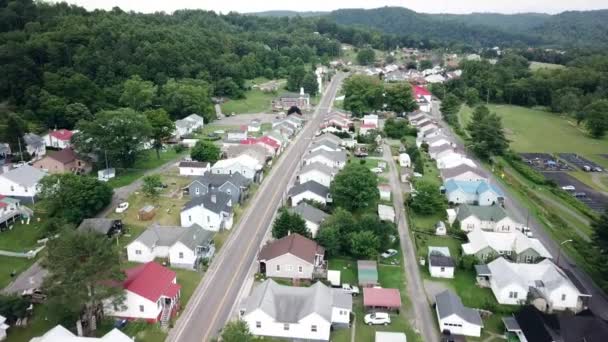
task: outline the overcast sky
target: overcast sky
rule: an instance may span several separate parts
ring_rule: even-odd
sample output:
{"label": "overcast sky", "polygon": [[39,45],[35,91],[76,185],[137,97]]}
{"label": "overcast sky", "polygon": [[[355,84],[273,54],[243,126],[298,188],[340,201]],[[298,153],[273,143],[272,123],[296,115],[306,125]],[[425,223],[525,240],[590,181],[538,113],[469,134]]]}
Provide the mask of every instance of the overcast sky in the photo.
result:
{"label": "overcast sky", "polygon": [[488,12],[511,13],[532,12],[557,13],[569,10],[587,10],[608,8],[608,0],[456,0],[317,0],[307,0],[303,1],[285,0],[65,0],[69,3],[77,4],[88,9],[110,9],[116,6],[128,11],[149,12],[161,11],[170,12],[179,9],[203,9],[226,13],[230,11],[235,11],[243,13],[274,10],[317,11],[328,11],[340,8],[373,8],[385,6],[400,6],[409,8],[418,12],[435,13],[455,13]]}

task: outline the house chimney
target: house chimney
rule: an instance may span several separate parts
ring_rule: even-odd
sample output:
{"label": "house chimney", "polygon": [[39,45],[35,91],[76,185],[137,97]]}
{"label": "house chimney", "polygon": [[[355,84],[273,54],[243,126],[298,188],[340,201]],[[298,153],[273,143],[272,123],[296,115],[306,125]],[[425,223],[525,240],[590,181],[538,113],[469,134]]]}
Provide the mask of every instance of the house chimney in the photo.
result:
{"label": "house chimney", "polygon": [[211,199],[212,203],[216,203],[217,201],[216,194],[212,194],[211,197]]}

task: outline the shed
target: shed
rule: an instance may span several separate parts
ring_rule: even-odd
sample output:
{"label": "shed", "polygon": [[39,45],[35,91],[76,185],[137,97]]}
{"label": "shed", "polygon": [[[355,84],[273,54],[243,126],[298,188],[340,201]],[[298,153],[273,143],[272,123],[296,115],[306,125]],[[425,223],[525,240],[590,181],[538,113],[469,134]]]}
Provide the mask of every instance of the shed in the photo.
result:
{"label": "shed", "polygon": [[377,265],[376,261],[368,260],[357,260],[358,274],[358,285],[366,287],[370,287],[374,286],[378,284],[378,276]]}
{"label": "shed", "polygon": [[378,206],[378,213],[380,220],[392,222],[394,223],[395,221],[395,212],[394,207],[380,204]]}
{"label": "shed", "polygon": [[341,272],[336,270],[328,270],[327,273],[327,280],[330,282],[331,286],[338,287],[341,285]]}
{"label": "shed", "polygon": [[98,173],[98,180],[101,181],[108,181],[116,176],[115,169],[113,168],[106,168],[108,169],[99,170]]}
{"label": "shed", "polygon": [[365,308],[378,309],[398,310],[401,306],[401,299],[400,294],[398,289],[390,288],[375,288],[372,287],[368,288],[363,288],[363,303]]}
{"label": "shed", "polygon": [[377,186],[379,187],[378,188],[381,200],[383,200],[390,201],[391,197],[391,188],[389,184],[381,184]]}
{"label": "shed", "polygon": [[143,221],[151,220],[155,215],[155,207],[152,205],[146,205],[138,211],[138,220]]}
{"label": "shed", "polygon": [[411,165],[411,161],[410,156],[406,153],[400,153],[399,156],[399,163],[401,167],[410,167]]}
{"label": "shed", "polygon": [[441,236],[445,236],[447,233],[447,231],[445,223],[442,221],[438,221],[435,226],[435,235]]}
{"label": "shed", "polygon": [[376,331],[375,334],[375,342],[407,342],[407,338],[405,334],[406,333],[398,332],[394,332]]}

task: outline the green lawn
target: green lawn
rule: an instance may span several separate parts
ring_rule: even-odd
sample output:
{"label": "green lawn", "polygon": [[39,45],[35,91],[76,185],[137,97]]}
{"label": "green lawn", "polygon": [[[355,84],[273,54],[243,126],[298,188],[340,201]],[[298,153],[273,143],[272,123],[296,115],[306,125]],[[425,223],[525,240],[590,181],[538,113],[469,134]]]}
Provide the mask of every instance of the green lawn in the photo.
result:
{"label": "green lawn", "polygon": [[29,225],[20,223],[20,221],[16,221],[12,230],[7,231],[0,233],[0,250],[3,250],[15,252],[26,252],[35,248],[37,244],[37,241],[41,236],[40,224],[36,223],[34,218]]}
{"label": "green lawn", "polygon": [[222,113],[225,114],[229,114],[256,113],[269,111],[271,108],[271,101],[276,97],[278,93],[284,91],[284,89],[279,89],[276,93],[270,92],[266,93],[258,89],[252,89],[245,92],[245,98],[234,100],[228,100],[221,105]]}
{"label": "green lawn", "polygon": [[34,259],[19,258],[13,257],[0,256],[0,289],[1,289],[8,285],[12,280],[11,273],[19,274],[28,268],[34,263]]}
{"label": "green lawn", "polygon": [[173,160],[177,160],[182,157],[188,154],[188,149],[180,153],[176,153],[174,149],[170,148],[165,151],[161,151],[160,155],[160,159],[157,158],[155,150],[150,150],[144,151],[131,168],[126,169],[116,168],[117,176],[109,181],[108,183],[111,187],[116,188],[128,185],[143,176],[146,171],[162,166],[164,164]]}

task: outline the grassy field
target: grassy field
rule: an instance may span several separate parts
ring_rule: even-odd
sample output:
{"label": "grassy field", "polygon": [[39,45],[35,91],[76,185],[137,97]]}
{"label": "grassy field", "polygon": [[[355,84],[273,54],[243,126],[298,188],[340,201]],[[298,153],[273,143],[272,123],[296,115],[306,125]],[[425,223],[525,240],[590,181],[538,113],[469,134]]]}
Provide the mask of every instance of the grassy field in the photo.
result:
{"label": "grassy field", "polygon": [[566,67],[564,65],[548,63],[538,62],[533,61],[532,63],[531,61],[529,68],[534,71],[542,69],[562,69]]}
{"label": "grassy field", "polygon": [[39,223],[32,222],[28,225],[26,224],[22,224],[17,220],[12,230],[7,231],[0,233],[0,250],[4,250],[14,252],[26,252],[35,248],[37,244],[37,240],[41,238],[41,231]]}
{"label": "grassy field", "polygon": [[1,289],[8,285],[12,280],[11,273],[18,274],[24,271],[28,268],[34,263],[34,259],[19,258],[11,257],[0,256],[0,289]]}
{"label": "grassy field", "polygon": [[136,161],[132,168],[126,169],[116,168],[117,176],[109,181],[108,183],[111,187],[116,188],[128,185],[144,175],[146,171],[159,167],[166,163],[180,158],[188,154],[188,149],[180,153],[176,153],[174,149],[170,148],[165,151],[161,151],[160,155],[160,159],[158,159],[155,150],[150,150],[144,151],[142,156]]}
{"label": "grassy field", "polygon": [[271,106],[272,99],[276,97],[277,93],[270,92],[266,93],[258,89],[253,89],[245,92],[245,98],[234,100],[228,100],[221,105],[222,113],[225,114],[229,114],[256,113],[269,111]]}

